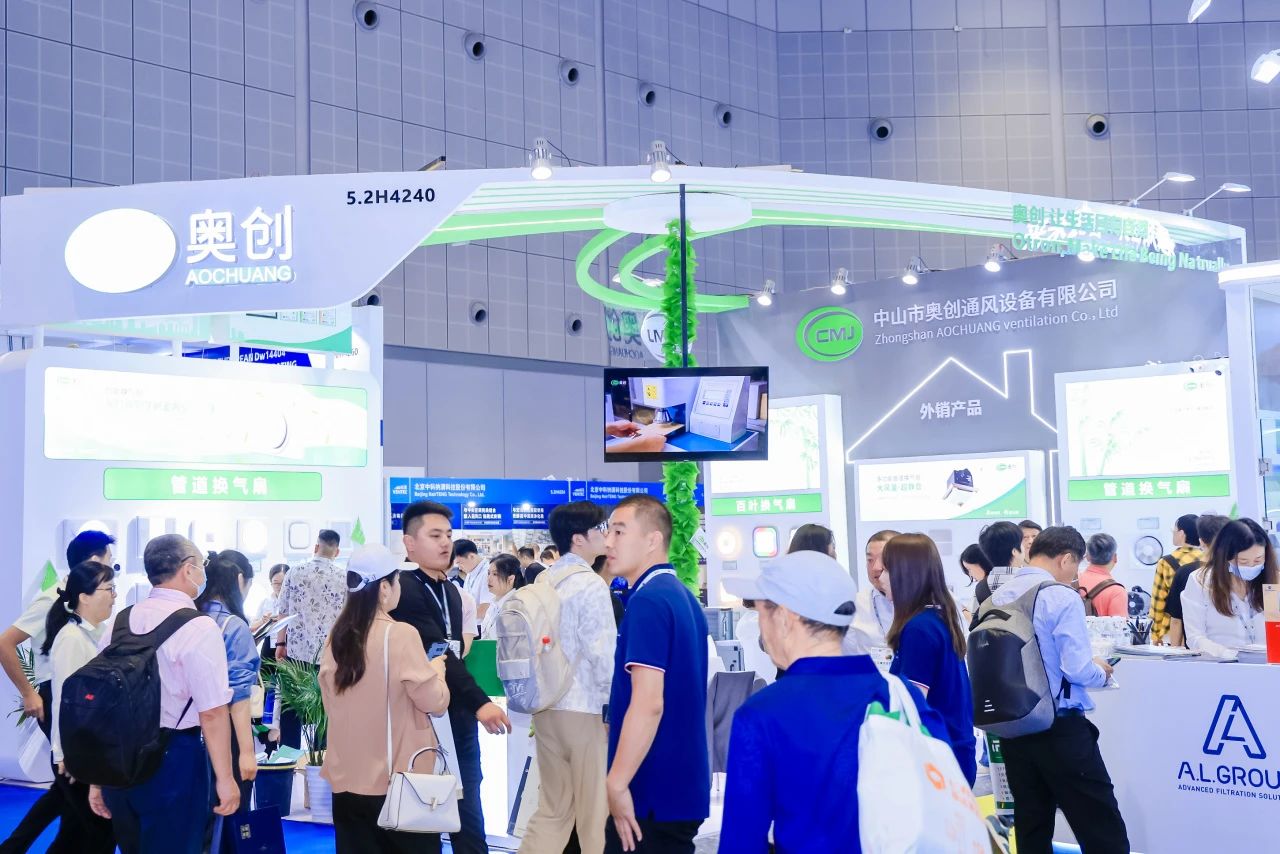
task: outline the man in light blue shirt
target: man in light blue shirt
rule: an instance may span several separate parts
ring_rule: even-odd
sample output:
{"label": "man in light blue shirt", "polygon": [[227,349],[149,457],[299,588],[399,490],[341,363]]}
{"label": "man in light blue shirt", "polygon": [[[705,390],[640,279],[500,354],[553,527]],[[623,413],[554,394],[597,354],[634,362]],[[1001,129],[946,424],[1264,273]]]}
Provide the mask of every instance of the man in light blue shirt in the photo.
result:
{"label": "man in light blue shirt", "polygon": [[1041,589],[1034,604],[1033,625],[1050,686],[1057,692],[1057,715],[1052,726],[1043,732],[1001,740],[1009,783],[1013,795],[1019,854],[1050,854],[1057,808],[1061,808],[1085,854],[1129,854],[1127,832],[1114,795],[1113,785],[1097,746],[1098,730],[1083,714],[1095,708],[1086,688],[1104,686],[1112,672],[1107,661],[1093,658],[1081,596],[1069,585],[1076,577],[1087,546],[1082,536],[1072,527],[1052,527],[1040,533],[1031,547],[1027,565],[991,594],[995,605],[1008,605],[1042,582],[1060,582]]}

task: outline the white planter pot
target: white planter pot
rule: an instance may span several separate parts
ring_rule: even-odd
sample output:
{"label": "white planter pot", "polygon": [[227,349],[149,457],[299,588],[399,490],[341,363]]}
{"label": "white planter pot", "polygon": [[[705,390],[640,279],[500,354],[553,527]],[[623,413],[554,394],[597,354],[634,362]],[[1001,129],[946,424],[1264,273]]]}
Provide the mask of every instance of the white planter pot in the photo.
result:
{"label": "white planter pot", "polygon": [[321,777],[321,767],[309,765],[306,769],[306,778],[311,816],[314,821],[332,823],[332,792],[329,782]]}

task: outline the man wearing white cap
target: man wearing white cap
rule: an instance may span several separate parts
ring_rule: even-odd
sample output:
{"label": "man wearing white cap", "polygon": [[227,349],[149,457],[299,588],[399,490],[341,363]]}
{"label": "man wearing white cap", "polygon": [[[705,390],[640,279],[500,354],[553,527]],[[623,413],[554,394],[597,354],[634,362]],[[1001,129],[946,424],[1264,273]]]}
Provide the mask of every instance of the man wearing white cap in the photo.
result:
{"label": "man wearing white cap", "polygon": [[[753,696],[735,714],[731,733],[724,814],[720,844],[722,852],[766,852],[772,827],[777,851],[860,851],[856,782],[858,775],[858,734],[868,706],[875,701],[889,708],[889,686],[868,655],[843,655],[841,645],[854,617],[857,588],[847,571],[831,557],[817,552],[795,552],[766,564],[758,575],[724,579],[725,590],[758,608],[763,644],[775,665],[786,670],[786,677]],[[931,732],[945,732],[943,722],[915,687],[907,683],[923,724]]]}

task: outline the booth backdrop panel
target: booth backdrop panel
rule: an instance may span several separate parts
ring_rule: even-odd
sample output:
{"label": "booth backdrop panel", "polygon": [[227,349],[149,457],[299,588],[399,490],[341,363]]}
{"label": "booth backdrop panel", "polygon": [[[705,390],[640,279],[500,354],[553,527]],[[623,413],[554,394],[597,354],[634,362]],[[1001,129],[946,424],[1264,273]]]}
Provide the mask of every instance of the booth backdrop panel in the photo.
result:
{"label": "booth backdrop panel", "polygon": [[[419,467],[432,477],[495,478],[570,478],[627,481],[643,480],[641,467],[633,463],[604,462],[602,427],[602,380],[597,368],[479,356],[461,357],[446,352],[390,348],[385,365],[384,454],[388,465]],[[649,479],[660,479],[660,473],[649,472]]]}
{"label": "booth backdrop panel", "polygon": [[[913,289],[894,279],[853,285],[848,296],[837,299],[826,289],[778,296],[773,306],[719,316],[719,365],[769,364],[774,392],[779,395],[841,394],[847,462],[890,457],[1030,449],[1056,453],[1054,373],[1212,357],[1226,352],[1224,304],[1214,274],[1163,269],[1121,262],[1084,263],[1074,258],[1042,257],[1007,264],[995,275],[980,267],[926,274]],[[821,362],[806,357],[797,345],[797,325],[808,312],[828,306],[846,307],[858,317],[865,337],[856,351],[841,361]],[[970,302],[977,306],[976,314],[948,320],[950,314],[967,312]],[[853,478],[848,478],[849,510],[854,513]]]}

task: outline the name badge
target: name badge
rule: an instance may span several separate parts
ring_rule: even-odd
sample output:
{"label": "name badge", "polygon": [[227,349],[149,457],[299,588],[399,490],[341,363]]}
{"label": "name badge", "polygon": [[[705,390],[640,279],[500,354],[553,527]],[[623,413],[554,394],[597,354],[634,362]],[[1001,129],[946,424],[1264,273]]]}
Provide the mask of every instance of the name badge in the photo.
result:
{"label": "name badge", "polygon": [[449,646],[454,655],[460,660],[463,656],[462,644],[460,641],[450,640],[449,642]]}

